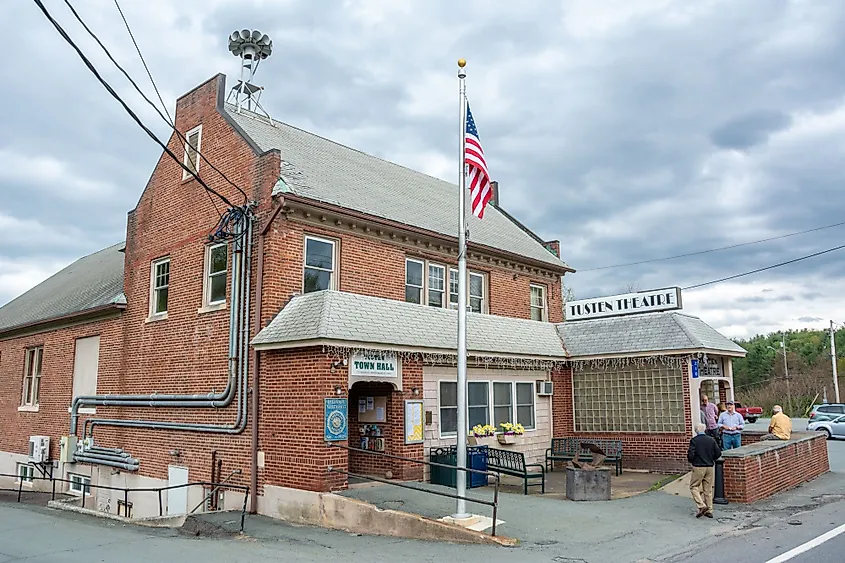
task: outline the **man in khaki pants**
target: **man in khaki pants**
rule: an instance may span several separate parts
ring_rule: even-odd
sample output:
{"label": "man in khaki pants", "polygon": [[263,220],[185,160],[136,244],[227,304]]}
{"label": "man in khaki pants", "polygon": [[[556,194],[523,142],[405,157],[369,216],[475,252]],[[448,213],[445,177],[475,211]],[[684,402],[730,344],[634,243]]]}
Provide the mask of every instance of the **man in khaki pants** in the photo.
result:
{"label": "man in khaki pants", "polygon": [[696,519],[705,516],[713,519],[713,492],[715,477],[715,462],[721,455],[721,450],[715,439],[705,433],[706,428],[704,424],[698,423],[695,427],[697,435],[690,440],[688,451],[688,460],[693,466],[690,483],[690,491],[698,509]]}

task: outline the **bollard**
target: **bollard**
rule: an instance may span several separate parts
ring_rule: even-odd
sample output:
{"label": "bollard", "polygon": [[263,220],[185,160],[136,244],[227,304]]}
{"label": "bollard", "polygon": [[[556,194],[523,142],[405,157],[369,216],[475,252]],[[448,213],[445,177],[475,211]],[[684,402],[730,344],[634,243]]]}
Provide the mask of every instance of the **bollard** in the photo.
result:
{"label": "bollard", "polygon": [[728,500],[725,498],[724,491],[724,472],[723,467],[724,459],[720,457],[720,458],[716,460],[715,469],[714,497],[713,500],[714,504],[719,504],[721,505],[728,504]]}

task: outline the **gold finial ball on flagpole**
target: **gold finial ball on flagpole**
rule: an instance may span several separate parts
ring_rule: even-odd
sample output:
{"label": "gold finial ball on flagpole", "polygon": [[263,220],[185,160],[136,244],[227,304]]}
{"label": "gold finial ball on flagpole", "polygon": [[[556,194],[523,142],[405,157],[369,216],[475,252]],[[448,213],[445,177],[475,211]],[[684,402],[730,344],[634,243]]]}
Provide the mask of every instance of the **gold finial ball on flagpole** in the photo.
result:
{"label": "gold finial ball on flagpole", "polygon": [[462,58],[458,60],[457,63],[460,68],[464,68],[466,65],[466,60]]}

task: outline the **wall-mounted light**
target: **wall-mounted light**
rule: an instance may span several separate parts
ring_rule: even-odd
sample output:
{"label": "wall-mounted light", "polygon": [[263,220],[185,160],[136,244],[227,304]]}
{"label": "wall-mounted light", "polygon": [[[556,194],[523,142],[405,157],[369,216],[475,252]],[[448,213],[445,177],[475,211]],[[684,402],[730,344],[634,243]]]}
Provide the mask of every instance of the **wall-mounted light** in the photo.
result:
{"label": "wall-mounted light", "polygon": [[334,388],[335,394],[339,396],[342,395],[343,391],[343,388],[339,385],[335,385]]}
{"label": "wall-mounted light", "polygon": [[173,457],[177,457],[177,458],[181,456],[181,451],[178,449],[172,449],[174,450],[170,450],[169,454]]}
{"label": "wall-mounted light", "polygon": [[332,361],[331,366],[332,371],[333,371],[342,366],[344,366],[344,367],[348,365],[348,361],[345,357],[341,360]]}
{"label": "wall-mounted light", "polygon": [[419,388],[415,387],[414,386],[411,390],[412,394],[416,396],[420,394]]}

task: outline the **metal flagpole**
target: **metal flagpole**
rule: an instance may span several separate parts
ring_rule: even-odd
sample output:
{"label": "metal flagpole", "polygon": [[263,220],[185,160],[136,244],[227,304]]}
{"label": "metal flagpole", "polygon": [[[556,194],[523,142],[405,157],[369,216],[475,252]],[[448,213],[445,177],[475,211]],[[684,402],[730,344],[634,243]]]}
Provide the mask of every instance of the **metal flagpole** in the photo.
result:
{"label": "metal flagpole", "polygon": [[[464,69],[466,61],[461,58],[458,62],[460,118],[459,193],[458,274],[458,324],[457,347],[457,450],[456,467],[466,467],[467,439],[468,430],[467,417],[467,353],[466,330],[467,306],[466,239],[465,197],[466,187],[466,171],[465,158],[467,107],[465,81],[466,73]],[[466,471],[456,470],[456,492],[459,497],[466,497]],[[466,501],[462,498],[458,498],[454,518],[467,518]]]}
{"label": "metal flagpole", "polygon": [[832,371],[834,387],[835,399],[836,404],[840,402],[837,367],[837,361],[835,343],[835,327],[832,319],[830,322],[830,343],[831,351]]}

